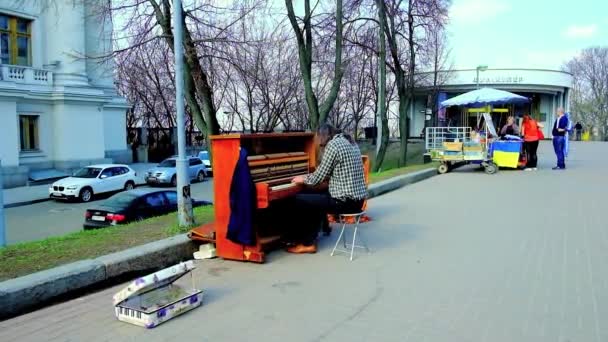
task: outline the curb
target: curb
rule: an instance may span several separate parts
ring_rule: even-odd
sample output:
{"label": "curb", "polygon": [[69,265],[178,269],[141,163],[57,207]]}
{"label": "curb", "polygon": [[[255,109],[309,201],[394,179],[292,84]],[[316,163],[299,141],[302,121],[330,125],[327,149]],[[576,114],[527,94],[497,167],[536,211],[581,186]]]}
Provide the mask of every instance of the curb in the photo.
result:
{"label": "curb", "polygon": [[372,184],[368,189],[368,198],[373,198],[392,191],[396,190],[400,188],[429,178],[438,174],[436,168],[430,168],[408,174],[403,175],[394,177],[380,182]]}
{"label": "curb", "polygon": [[4,205],[4,207],[5,209],[23,206],[39,203],[49,201],[52,199],[50,198],[42,198],[44,199],[39,199],[27,201],[10,203]]}
{"label": "curb", "polygon": [[[137,272],[160,269],[192,258],[192,254],[198,249],[198,244],[189,239],[186,234],[182,234],[93,259],[83,260],[1,282],[0,283],[0,319],[7,319],[40,307],[61,296],[82,290],[95,285]],[[438,173],[434,167],[409,174],[398,176],[370,185],[368,196],[372,198],[434,176]]]}
{"label": "curb", "polygon": [[190,240],[186,234],[176,236],[100,257],[95,259],[83,260],[9,280],[0,283],[0,319],[7,319],[39,307],[62,295],[81,290],[103,282],[108,281],[133,272],[160,269],[190,258],[197,249],[197,245]]}

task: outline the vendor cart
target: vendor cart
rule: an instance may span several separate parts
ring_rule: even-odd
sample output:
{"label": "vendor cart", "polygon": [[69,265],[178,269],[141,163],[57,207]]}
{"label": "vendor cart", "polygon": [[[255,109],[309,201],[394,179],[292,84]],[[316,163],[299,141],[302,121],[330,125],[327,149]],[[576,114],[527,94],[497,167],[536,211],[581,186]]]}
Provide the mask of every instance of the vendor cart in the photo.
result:
{"label": "vendor cart", "polygon": [[498,135],[492,121],[492,105],[511,103],[524,103],[529,101],[526,97],[500,90],[489,88],[480,88],[441,102],[442,107],[458,106],[470,108],[475,108],[474,112],[477,113],[477,127],[480,131],[474,131],[469,127],[427,127],[425,134],[425,141],[427,153],[433,161],[439,161],[438,171],[441,175],[451,170],[454,165],[475,163],[481,165],[488,174],[495,174],[500,167],[509,167],[518,168],[522,162],[522,143],[519,138],[508,141],[498,140]]}
{"label": "vendor cart", "polygon": [[471,164],[477,164],[483,167],[485,172],[492,175],[498,171],[498,167],[492,160],[488,147],[491,146],[486,137],[474,131],[469,127],[427,127],[425,134],[425,146],[427,153],[433,161],[439,162],[438,173],[443,174],[448,172],[458,165]]}

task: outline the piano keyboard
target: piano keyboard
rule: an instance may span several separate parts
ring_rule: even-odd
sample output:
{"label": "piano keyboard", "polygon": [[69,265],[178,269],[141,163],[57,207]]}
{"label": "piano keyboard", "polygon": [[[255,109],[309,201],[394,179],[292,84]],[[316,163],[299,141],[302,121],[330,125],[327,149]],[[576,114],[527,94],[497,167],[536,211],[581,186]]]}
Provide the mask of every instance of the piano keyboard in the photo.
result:
{"label": "piano keyboard", "polygon": [[298,184],[292,183],[285,183],[287,184],[283,184],[270,187],[271,192],[272,191],[277,191],[292,188],[298,186]]}

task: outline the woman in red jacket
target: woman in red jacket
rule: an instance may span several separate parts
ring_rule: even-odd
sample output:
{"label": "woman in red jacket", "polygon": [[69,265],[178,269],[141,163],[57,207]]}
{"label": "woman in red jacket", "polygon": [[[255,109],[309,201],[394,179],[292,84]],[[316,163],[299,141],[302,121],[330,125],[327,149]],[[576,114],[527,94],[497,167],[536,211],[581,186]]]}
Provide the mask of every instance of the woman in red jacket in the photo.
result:
{"label": "woman in red jacket", "polygon": [[527,158],[527,164],[525,169],[526,171],[537,170],[537,150],[539,145],[539,141],[544,138],[542,131],[542,126],[528,114],[524,114],[522,126],[521,133],[524,139],[524,148]]}

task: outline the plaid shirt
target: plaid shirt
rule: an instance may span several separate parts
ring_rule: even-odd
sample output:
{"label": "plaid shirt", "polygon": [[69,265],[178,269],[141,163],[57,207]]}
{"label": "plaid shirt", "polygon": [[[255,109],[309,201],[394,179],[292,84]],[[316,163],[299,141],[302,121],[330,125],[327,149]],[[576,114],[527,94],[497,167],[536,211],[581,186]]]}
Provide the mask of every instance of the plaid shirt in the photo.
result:
{"label": "plaid shirt", "polygon": [[358,200],[365,199],[367,194],[364,176],[364,169],[361,154],[358,148],[354,146],[339,133],[331,139],[326,146],[322,158],[321,163],[314,173],[308,175],[305,180],[306,184],[315,186],[320,183],[329,176],[329,192],[332,198],[343,200],[347,199]]}

